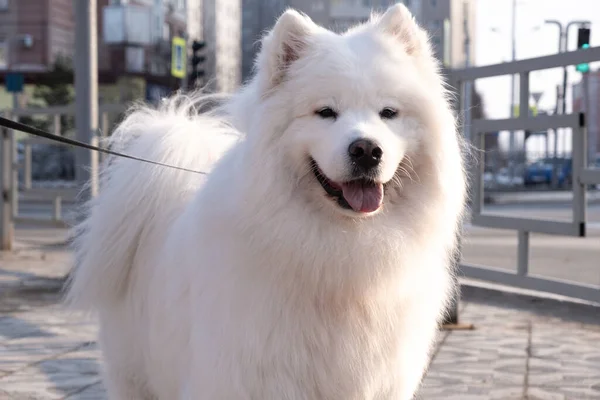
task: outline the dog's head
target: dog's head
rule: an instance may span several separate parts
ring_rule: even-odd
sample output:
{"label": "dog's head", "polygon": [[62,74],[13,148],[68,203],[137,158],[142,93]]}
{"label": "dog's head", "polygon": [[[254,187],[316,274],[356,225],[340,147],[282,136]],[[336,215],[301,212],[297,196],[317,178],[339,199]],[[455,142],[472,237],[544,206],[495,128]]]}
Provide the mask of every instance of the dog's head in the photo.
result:
{"label": "dog's head", "polygon": [[405,180],[417,179],[415,168],[426,142],[435,142],[430,133],[432,116],[441,109],[444,114],[447,105],[425,32],[418,27],[408,9],[402,5],[395,5],[383,14],[340,35],[315,25],[308,17],[292,10],[286,11],[265,38],[257,62],[257,72],[252,89],[260,93],[257,115],[263,151],[278,152],[296,176],[292,177],[308,200],[324,202],[351,217],[374,215],[386,205],[388,197],[396,193]]}

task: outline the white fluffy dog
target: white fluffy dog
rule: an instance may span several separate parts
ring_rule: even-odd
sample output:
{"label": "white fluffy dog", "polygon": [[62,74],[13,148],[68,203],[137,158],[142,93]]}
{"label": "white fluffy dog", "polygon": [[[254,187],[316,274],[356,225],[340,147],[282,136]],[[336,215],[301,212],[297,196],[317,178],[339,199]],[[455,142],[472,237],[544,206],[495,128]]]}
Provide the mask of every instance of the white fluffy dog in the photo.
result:
{"label": "white fluffy dog", "polygon": [[210,173],[203,175],[116,158],[104,168],[100,194],[92,203],[75,242],[77,264],[70,283],[69,300],[76,306],[99,313],[100,341],[105,363],[105,383],[111,399],[258,399],[318,400],[411,399],[421,381],[452,284],[451,262],[463,213],[466,188],[461,148],[446,92],[426,36],[403,5],[398,5],[341,35],[317,26],[307,17],[289,9],[263,40],[254,79],[216,111],[197,116],[195,100],[177,96],[156,109],[135,108],[113,135],[113,146],[136,156]]}

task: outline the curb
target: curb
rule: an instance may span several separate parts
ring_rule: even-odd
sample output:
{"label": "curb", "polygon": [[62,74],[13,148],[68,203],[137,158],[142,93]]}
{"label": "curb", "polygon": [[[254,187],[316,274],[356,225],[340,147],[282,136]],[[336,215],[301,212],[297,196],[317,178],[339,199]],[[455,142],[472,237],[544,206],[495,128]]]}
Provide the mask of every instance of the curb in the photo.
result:
{"label": "curb", "polygon": [[[461,300],[466,301],[484,301],[488,300],[494,304],[498,299],[511,300],[515,300],[522,303],[535,304],[533,311],[537,308],[543,307],[551,309],[556,308],[562,309],[566,308],[578,313],[590,313],[593,315],[600,315],[600,303],[590,302],[574,298],[543,292],[523,289],[466,278],[459,278],[461,290]],[[600,325],[600,319],[596,317],[596,324]]]}
{"label": "curb", "polygon": [[[486,196],[489,204],[494,205],[507,205],[530,204],[558,204],[571,202],[573,198],[571,192],[555,193],[541,192],[537,193],[527,192],[525,193],[507,193],[487,194]],[[588,204],[600,204],[600,193],[596,192],[587,192],[587,200]]]}

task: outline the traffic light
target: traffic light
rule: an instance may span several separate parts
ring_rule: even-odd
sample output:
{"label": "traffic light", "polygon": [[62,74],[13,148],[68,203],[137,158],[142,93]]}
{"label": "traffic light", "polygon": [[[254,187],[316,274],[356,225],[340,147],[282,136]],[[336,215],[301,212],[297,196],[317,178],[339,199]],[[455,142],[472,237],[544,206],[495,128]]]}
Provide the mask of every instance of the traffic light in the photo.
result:
{"label": "traffic light", "polygon": [[[590,46],[590,28],[581,27],[578,29],[578,33],[577,48],[580,49],[588,49]],[[576,65],[576,70],[582,73],[586,73],[589,72],[589,65],[590,64],[586,63]]]}
{"label": "traffic light", "polygon": [[190,87],[194,87],[197,83],[198,78],[204,76],[205,72],[201,65],[206,59],[205,55],[200,54],[201,51],[207,44],[203,41],[194,40],[192,43],[191,72],[189,79]]}

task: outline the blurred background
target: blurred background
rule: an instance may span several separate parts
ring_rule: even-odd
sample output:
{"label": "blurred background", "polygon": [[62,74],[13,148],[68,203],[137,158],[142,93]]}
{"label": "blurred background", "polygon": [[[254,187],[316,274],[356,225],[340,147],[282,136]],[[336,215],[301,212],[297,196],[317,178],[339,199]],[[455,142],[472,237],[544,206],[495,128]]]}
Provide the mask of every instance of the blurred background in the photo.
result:
{"label": "blurred background", "polygon": [[[459,275],[462,296],[457,295],[445,321],[452,331],[441,333],[422,392],[426,399],[600,399],[599,359],[600,317],[600,61],[600,0],[401,0],[429,34],[436,56],[453,92],[461,133],[475,148],[467,168],[473,184],[469,219],[464,225]],[[0,0],[0,116],[100,147],[133,102],[157,103],[175,91],[203,87],[210,92],[233,92],[252,77],[254,59],[260,47],[260,39],[287,7],[297,8],[322,25],[339,32],[398,2],[390,0]],[[95,324],[66,315],[60,302],[61,290],[72,264],[68,228],[77,220],[77,203],[97,193],[98,164],[104,154],[77,149],[11,129],[0,129],[0,398],[106,398],[98,375],[100,360],[95,343]],[[457,325],[459,315],[468,327]]]}
{"label": "blurred background", "polygon": [[[76,132],[77,101],[75,80],[78,64],[86,85],[97,84],[97,120],[91,124],[100,139],[109,134],[133,100],[155,104],[178,89],[189,90],[200,86],[214,92],[233,92],[252,76],[254,59],[260,46],[260,39],[286,8],[293,7],[308,15],[317,23],[337,31],[367,20],[373,11],[383,11],[397,1],[389,0],[96,0],[88,3],[95,10],[77,11],[76,0],[0,0],[0,81],[0,112],[11,118],[67,137],[88,141],[96,139]],[[451,76],[456,71],[592,48],[600,43],[594,27],[600,23],[600,2],[595,0],[402,0],[428,34],[444,74]],[[566,221],[571,220],[573,196],[572,128],[556,128],[537,131],[494,131],[485,133],[483,162],[484,212]],[[77,161],[77,150],[14,131],[12,220],[18,224],[66,226],[83,179],[89,177],[77,165],[90,165],[90,160]],[[587,132],[586,154],[588,167],[600,167],[600,62],[533,70],[529,75],[528,117],[586,112]],[[600,271],[592,257],[596,229],[600,229],[600,193],[596,184],[588,184],[587,191],[588,237],[582,239],[537,235],[531,241],[531,269],[550,277],[600,284]],[[520,110],[519,74],[479,78],[467,86],[456,109],[466,136],[472,120],[517,118]],[[478,228],[467,223],[463,260],[513,270],[517,262],[517,231]],[[90,55],[97,57],[97,70],[92,75],[84,59]],[[79,35],[96,35],[77,44],[77,21],[81,21]],[[87,124],[91,114],[79,120]],[[578,249],[568,257],[564,251]]]}
{"label": "blurred background", "polygon": [[[389,0],[99,0],[88,3],[95,9],[77,12],[76,0],[0,0],[0,81],[0,112],[14,119],[62,135],[90,142],[92,136],[76,134],[76,113],[76,103],[75,72],[79,63],[85,85],[97,84],[97,120],[90,124],[100,138],[109,134],[133,100],[155,104],[174,91],[205,87],[207,91],[232,92],[251,77],[260,39],[286,8],[293,7],[309,15],[315,22],[338,31],[368,19],[372,11],[383,11],[397,1]],[[481,66],[506,63],[594,47],[600,40],[594,28],[600,21],[600,2],[595,0],[402,0],[428,34],[444,74]],[[483,163],[484,209],[490,212],[565,221],[571,219],[573,176],[571,127],[533,131],[495,131],[485,134]],[[14,131],[14,175],[12,211],[14,223],[57,226],[68,225],[69,213],[88,171],[75,166],[91,164],[89,158],[77,163],[77,150]],[[529,73],[529,117],[587,112],[587,164],[600,167],[600,62],[534,70]],[[553,277],[600,284],[600,271],[592,260],[594,233],[600,222],[599,193],[595,184],[587,185],[588,243],[582,249],[581,240],[567,237],[541,236],[532,238],[531,263],[534,270]],[[471,120],[519,117],[519,74],[475,79],[456,108],[466,135]],[[467,235],[462,258],[480,264],[514,270],[517,260],[517,231],[476,228],[467,223]],[[94,33],[96,38],[81,40],[77,59],[77,20],[84,35]],[[92,54],[97,57],[97,69],[92,76],[84,58]],[[579,249],[570,256],[564,256],[566,248]],[[79,120],[87,125],[91,114]]]}
{"label": "blurred background", "polygon": [[[152,103],[182,87],[206,86],[209,90],[231,92],[250,77],[260,38],[286,7],[294,7],[306,13],[318,23],[338,31],[367,19],[373,10],[382,10],[396,2],[391,0],[97,0],[98,95],[100,104],[124,104],[140,99]],[[592,27],[600,18],[600,4],[595,0],[403,0],[429,34],[437,56],[446,68],[487,65],[546,55],[578,48],[578,27]],[[70,104],[74,97],[73,59],[75,50],[75,14],[72,0],[0,0],[0,78],[7,83],[0,88],[0,109],[50,107]],[[522,133],[493,132],[486,137],[486,186],[491,190],[569,189],[570,180],[570,129]],[[565,70],[561,68],[535,71],[530,78],[531,94],[531,114],[538,115],[577,112],[583,109],[582,74],[572,65]],[[518,77],[503,76],[478,80],[473,87],[472,118],[508,118],[518,110]],[[61,154],[62,161],[47,163],[39,148],[33,164],[33,179],[68,179],[74,177],[71,157]],[[595,106],[589,114],[589,161],[600,164],[600,117]],[[589,93],[595,104],[600,96],[600,73],[594,63],[589,68]],[[51,116],[24,116],[23,122],[33,122],[40,127],[52,127]],[[61,131],[65,134],[73,133],[73,117],[61,116]],[[593,46],[599,42],[592,28],[588,44]],[[108,128],[119,117],[107,112]],[[566,36],[566,45],[561,44],[561,36]],[[20,87],[8,88],[13,81]]]}

